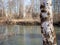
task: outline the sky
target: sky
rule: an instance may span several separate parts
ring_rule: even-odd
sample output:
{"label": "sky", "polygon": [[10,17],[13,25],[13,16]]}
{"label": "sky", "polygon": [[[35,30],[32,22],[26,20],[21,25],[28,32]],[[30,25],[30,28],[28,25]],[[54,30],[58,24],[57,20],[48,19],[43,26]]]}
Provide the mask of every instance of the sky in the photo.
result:
{"label": "sky", "polygon": [[[24,0],[24,5],[30,5],[31,4],[31,0]],[[4,1],[5,3],[9,1],[7,0]]]}
{"label": "sky", "polygon": [[[4,0],[4,7],[7,12],[8,10],[8,6],[10,6],[6,3],[10,0]],[[31,0],[24,0],[24,6],[31,5]],[[17,4],[16,7],[15,5],[13,9],[12,7],[12,11],[14,11],[14,10],[18,12]],[[36,3],[36,0],[33,1]],[[37,6],[33,7],[36,8],[36,7]],[[13,0],[15,1],[17,0]],[[37,7],[39,7],[38,5]],[[36,4],[35,3],[35,5],[36,5]],[[39,8],[38,9],[39,11]]]}
{"label": "sky", "polygon": [[[7,6],[9,5],[7,3],[9,0],[4,0],[4,8],[5,8],[5,10],[8,10],[8,7]],[[31,0],[24,0],[24,4],[26,7],[27,5],[31,5]],[[38,11],[40,7],[38,6],[38,3],[37,6],[33,7],[36,8],[37,12],[40,12]],[[16,10],[18,12],[18,10],[17,10],[18,8],[17,7],[14,7],[13,11]],[[55,2],[56,0],[52,0],[52,2]],[[33,1],[36,2],[36,0]],[[55,8],[58,7],[58,5]],[[16,0],[14,0],[15,2]],[[39,4],[39,1],[38,1]],[[0,9],[1,9],[1,6]],[[53,4],[54,5],[54,3]],[[54,6],[53,7],[54,8]],[[0,0],[1,1],[1,0]],[[60,4],[60,3],[59,3]],[[36,5],[36,4],[35,4]],[[37,7],[38,7],[38,8]],[[16,9],[15,9],[16,8]],[[38,9],[38,10],[37,10]],[[54,9],[53,9],[54,10]],[[60,9],[59,9],[60,10]],[[57,10],[56,10],[57,11]]]}
{"label": "sky", "polygon": [[[25,5],[30,5],[31,4],[31,0],[24,0],[24,5],[27,6]],[[8,3],[7,5],[8,0],[4,0],[4,7],[7,8],[7,7]],[[11,0],[11,1],[12,1],[13,0]]]}
{"label": "sky", "polygon": [[23,4],[27,5],[30,5],[31,4],[31,0],[26,0],[24,1],[25,3]]}
{"label": "sky", "polygon": [[[4,6],[6,11],[8,11],[8,4],[7,3],[9,0],[4,0]],[[24,6],[29,5],[31,4],[31,0],[24,0]],[[18,11],[17,4],[16,7],[15,6],[12,10],[16,10],[17,13]],[[14,0],[16,1],[18,0]],[[13,0],[10,0],[11,1]],[[16,8],[17,9],[15,9],[15,8]]]}

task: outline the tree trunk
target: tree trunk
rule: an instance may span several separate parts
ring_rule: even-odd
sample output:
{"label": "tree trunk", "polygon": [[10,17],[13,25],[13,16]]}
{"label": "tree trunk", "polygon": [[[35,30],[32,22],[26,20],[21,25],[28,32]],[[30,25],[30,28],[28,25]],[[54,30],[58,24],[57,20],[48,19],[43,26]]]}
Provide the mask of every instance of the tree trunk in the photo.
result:
{"label": "tree trunk", "polygon": [[57,45],[56,38],[56,36],[53,25],[53,21],[52,8],[52,0],[40,0],[40,12],[41,24],[41,31],[43,39],[43,45]]}

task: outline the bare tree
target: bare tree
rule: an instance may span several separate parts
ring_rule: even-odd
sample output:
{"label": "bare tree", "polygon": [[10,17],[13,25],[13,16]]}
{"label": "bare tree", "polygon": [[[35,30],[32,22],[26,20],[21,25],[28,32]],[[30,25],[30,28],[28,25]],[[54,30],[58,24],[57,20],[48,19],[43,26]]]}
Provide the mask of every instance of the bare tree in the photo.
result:
{"label": "bare tree", "polygon": [[19,12],[20,18],[23,18],[23,14],[24,10],[23,12],[24,4],[24,0],[20,0],[19,8]]}
{"label": "bare tree", "polygon": [[2,0],[0,0],[0,18],[2,15]]}
{"label": "bare tree", "polygon": [[[10,0],[8,2],[9,5],[8,6],[9,15],[8,15],[10,18],[13,18],[14,15],[13,12],[16,12],[15,6],[16,7],[16,3],[15,0]],[[15,10],[14,9],[15,9]],[[13,11],[14,10],[14,11]]]}
{"label": "bare tree", "polygon": [[1,15],[0,16],[3,16],[4,14],[4,0],[0,0],[0,9]]}

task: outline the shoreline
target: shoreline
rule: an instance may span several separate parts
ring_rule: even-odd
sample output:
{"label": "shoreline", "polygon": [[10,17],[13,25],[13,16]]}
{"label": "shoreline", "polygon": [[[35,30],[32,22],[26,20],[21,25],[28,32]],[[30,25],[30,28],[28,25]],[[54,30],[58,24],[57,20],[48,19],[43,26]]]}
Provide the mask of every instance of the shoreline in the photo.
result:
{"label": "shoreline", "polygon": [[[37,19],[33,20],[34,19],[14,19],[8,20],[10,19],[4,19],[6,20],[1,19],[0,21],[0,25],[41,25],[41,23],[39,22],[42,22]],[[54,26],[58,26],[59,27],[60,26],[60,22],[54,22],[53,24]]]}
{"label": "shoreline", "polygon": [[[3,21],[5,22],[0,22],[0,25],[27,25],[25,26],[32,25],[36,25],[40,26],[41,24],[41,23],[36,21],[32,22],[15,22],[17,23],[9,21]],[[60,27],[60,22],[56,22],[58,23],[53,23],[54,26],[56,26]]]}

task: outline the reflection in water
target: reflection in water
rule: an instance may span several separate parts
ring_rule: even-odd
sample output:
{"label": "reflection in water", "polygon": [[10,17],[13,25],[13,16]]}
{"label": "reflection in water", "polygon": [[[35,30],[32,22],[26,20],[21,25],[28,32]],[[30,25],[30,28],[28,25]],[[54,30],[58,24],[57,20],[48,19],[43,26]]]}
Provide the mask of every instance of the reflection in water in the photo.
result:
{"label": "reflection in water", "polygon": [[[0,45],[42,45],[42,39],[40,31],[40,26],[27,26],[15,25],[6,25],[4,26],[0,25]],[[58,31],[56,27],[57,32],[59,32],[59,29]]]}
{"label": "reflection in water", "polygon": [[[40,30],[40,26],[27,26],[15,25],[8,25],[4,26],[0,26],[0,34],[3,34],[4,36],[4,40],[2,42],[0,39],[0,45],[38,45],[36,44],[40,45],[41,43],[39,42],[43,42],[41,40]],[[37,37],[37,35],[38,35],[38,36]]]}

